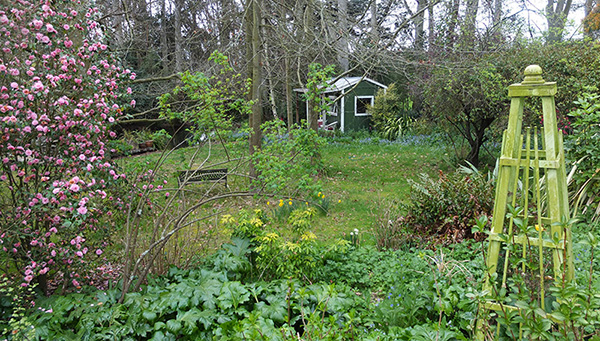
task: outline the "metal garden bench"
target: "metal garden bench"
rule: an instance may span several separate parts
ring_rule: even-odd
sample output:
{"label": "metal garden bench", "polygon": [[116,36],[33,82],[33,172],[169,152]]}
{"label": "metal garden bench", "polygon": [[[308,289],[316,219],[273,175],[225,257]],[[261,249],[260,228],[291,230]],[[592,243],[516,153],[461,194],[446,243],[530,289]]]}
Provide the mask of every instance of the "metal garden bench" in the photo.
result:
{"label": "metal garden bench", "polygon": [[182,185],[204,183],[208,182],[217,183],[222,182],[227,188],[227,180],[228,168],[222,168],[220,169],[202,169],[183,171],[178,172],[178,184],[181,188]]}

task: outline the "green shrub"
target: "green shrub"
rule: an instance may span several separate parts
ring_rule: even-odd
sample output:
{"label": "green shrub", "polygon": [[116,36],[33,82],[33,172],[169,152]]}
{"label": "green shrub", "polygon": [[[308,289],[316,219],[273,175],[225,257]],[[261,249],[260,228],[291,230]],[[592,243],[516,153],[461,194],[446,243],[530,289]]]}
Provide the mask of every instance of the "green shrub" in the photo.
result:
{"label": "green shrub", "polygon": [[288,131],[282,121],[276,120],[267,122],[262,125],[264,139],[261,147],[254,152],[251,159],[259,175],[253,184],[258,188],[262,187],[270,194],[280,194],[293,197],[316,197],[321,190],[321,184],[316,177],[323,168],[321,160],[321,153],[326,139],[319,137],[315,130],[302,128],[295,126]]}
{"label": "green shrub", "polygon": [[575,165],[572,174],[572,182],[570,186],[570,196],[575,202],[574,206],[577,213],[581,212],[590,214],[593,220],[598,219],[600,210],[598,203],[600,199],[600,172],[599,168],[600,162],[600,125],[600,97],[595,88],[589,88],[588,91],[583,92],[575,103],[578,107],[568,115],[573,118],[571,123],[572,133],[565,136],[565,146],[567,159]]}
{"label": "green shrub", "polygon": [[408,97],[404,94],[400,93],[399,89],[395,84],[391,84],[387,89],[379,89],[374,100],[374,105],[368,109],[371,115],[371,120],[373,127],[377,132],[382,133],[393,123],[397,123],[397,120],[402,117],[407,118],[412,107],[412,103]]}
{"label": "green shrub", "polygon": [[459,171],[447,174],[440,171],[438,179],[433,179],[425,174],[421,174],[418,181],[408,180],[411,186],[410,203],[406,207],[408,212],[401,223],[424,236],[428,236],[439,242],[445,243],[460,242],[465,239],[477,237],[483,238],[482,235],[475,236],[470,230],[475,223],[475,219],[483,215],[489,216],[492,214],[494,198],[493,187],[493,179],[489,176],[474,170],[469,174]]}

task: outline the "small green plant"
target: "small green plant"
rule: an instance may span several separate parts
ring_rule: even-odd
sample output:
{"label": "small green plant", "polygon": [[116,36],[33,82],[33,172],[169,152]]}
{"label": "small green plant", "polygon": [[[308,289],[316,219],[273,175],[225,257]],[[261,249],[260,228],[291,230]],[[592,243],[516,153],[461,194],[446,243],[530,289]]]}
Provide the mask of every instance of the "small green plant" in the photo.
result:
{"label": "small green plant", "polygon": [[121,155],[128,155],[129,153],[133,148],[133,146],[125,140],[123,139],[117,139],[113,140],[110,140],[108,143],[109,150],[114,154]]}
{"label": "small green plant", "polygon": [[415,120],[407,115],[403,115],[395,118],[389,118],[386,122],[381,129],[380,134],[382,138],[392,141],[397,139],[401,137],[409,132]]}
{"label": "small green plant", "polygon": [[159,150],[162,150],[168,147],[169,143],[172,138],[172,137],[165,129],[161,129],[152,133],[151,138],[154,143],[155,148]]}

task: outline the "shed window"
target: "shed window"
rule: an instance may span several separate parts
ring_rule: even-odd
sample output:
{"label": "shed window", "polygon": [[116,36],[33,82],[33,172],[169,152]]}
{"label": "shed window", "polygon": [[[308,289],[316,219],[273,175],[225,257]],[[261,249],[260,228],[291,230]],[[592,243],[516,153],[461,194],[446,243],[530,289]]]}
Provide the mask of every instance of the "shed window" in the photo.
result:
{"label": "shed window", "polygon": [[367,111],[367,106],[372,106],[374,103],[374,96],[356,96],[355,99],[355,116],[363,116],[370,115]]}

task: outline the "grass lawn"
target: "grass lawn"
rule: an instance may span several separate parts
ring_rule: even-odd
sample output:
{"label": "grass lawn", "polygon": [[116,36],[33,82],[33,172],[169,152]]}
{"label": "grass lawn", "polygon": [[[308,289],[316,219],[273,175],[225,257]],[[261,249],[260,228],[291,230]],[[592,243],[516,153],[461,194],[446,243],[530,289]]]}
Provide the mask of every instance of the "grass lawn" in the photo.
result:
{"label": "grass lawn", "polygon": [[[324,194],[330,201],[328,216],[319,216],[313,224],[313,231],[323,243],[343,236],[356,229],[360,230],[363,242],[374,244],[371,231],[378,217],[388,201],[407,201],[410,189],[407,179],[416,179],[421,172],[433,175],[441,170],[446,171],[451,168],[446,159],[445,151],[439,144],[429,138],[411,137],[397,143],[381,142],[377,139],[353,140],[330,139],[322,153],[325,170],[320,177]],[[247,143],[243,141],[232,144],[226,154],[223,147],[219,145],[183,148],[173,151],[161,166],[156,183],[168,182],[165,188],[172,191],[177,187],[176,172],[180,170],[198,168],[205,162],[203,169],[227,160],[227,155],[231,160],[247,155]],[[223,214],[228,213],[234,215],[243,209],[261,208],[270,211],[278,208],[275,203],[281,198],[231,198],[210,205],[197,213],[198,216],[218,210]],[[161,155],[160,151],[146,154],[118,159],[117,162],[128,172],[137,172],[154,168]],[[187,185],[186,200],[199,200],[204,194],[209,196],[225,189],[218,184],[209,192],[210,185]],[[205,223],[194,227],[195,231],[182,231],[177,239],[183,244],[201,229],[205,230],[214,229],[216,222],[216,218]],[[248,189],[249,181],[246,177],[233,175],[227,179],[231,191]],[[225,167],[235,169],[234,173],[243,174],[247,171],[247,162],[237,160],[213,166],[216,168]],[[213,245],[218,246],[222,238],[217,238]],[[195,154],[195,160],[190,167],[190,161]],[[267,206],[267,201],[271,201],[271,206]]]}
{"label": "grass lawn", "polygon": [[369,231],[373,226],[375,217],[380,214],[387,201],[407,201],[410,190],[407,180],[417,178],[418,174],[425,173],[432,175],[440,170],[446,171],[450,166],[444,160],[444,150],[435,146],[423,144],[405,144],[369,143],[353,142],[346,144],[333,143],[328,145],[323,154],[326,174],[322,179],[325,192],[332,197],[333,206],[328,217],[320,221],[319,231],[323,237],[332,236],[336,237],[345,232],[349,232],[356,228],[362,231]]}

